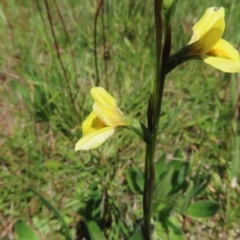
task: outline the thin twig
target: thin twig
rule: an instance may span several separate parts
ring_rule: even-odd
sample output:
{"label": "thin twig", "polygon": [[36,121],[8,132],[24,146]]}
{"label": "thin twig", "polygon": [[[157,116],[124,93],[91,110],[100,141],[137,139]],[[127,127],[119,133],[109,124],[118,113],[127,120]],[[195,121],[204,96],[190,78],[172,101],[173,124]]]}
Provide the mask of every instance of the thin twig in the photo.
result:
{"label": "thin twig", "polygon": [[102,24],[102,29],[103,45],[103,51],[104,49],[103,54],[104,63],[105,77],[105,86],[108,91],[109,88],[108,82],[107,67],[107,62],[109,57],[108,54],[109,54],[107,49],[106,42],[105,30],[104,23],[104,0],[103,0],[101,20]]}
{"label": "thin twig", "polygon": [[99,4],[95,15],[94,24],[94,51],[95,63],[96,79],[96,86],[99,86],[100,81],[99,76],[98,68],[97,51],[97,21],[100,10],[103,4],[104,0],[101,0]]}
{"label": "thin twig", "polygon": [[54,0],[55,5],[57,10],[58,15],[63,27],[64,33],[65,33],[67,42],[69,46],[72,59],[72,63],[74,68],[75,73],[77,72],[76,63],[74,60],[74,52],[72,48],[69,36],[67,30],[65,22],[63,17],[61,13],[56,0]]}
{"label": "thin twig", "polygon": [[53,26],[53,24],[51,16],[49,7],[48,2],[47,0],[44,0],[47,12],[48,18],[50,24],[51,32],[53,37],[56,50],[57,54],[61,67],[63,71],[64,77],[67,84],[68,90],[70,97],[71,103],[74,111],[76,115],[77,117],[78,115],[77,111],[75,107],[73,95],[71,90],[70,83],[67,73],[67,72],[64,66],[59,49],[59,48],[57,40]]}

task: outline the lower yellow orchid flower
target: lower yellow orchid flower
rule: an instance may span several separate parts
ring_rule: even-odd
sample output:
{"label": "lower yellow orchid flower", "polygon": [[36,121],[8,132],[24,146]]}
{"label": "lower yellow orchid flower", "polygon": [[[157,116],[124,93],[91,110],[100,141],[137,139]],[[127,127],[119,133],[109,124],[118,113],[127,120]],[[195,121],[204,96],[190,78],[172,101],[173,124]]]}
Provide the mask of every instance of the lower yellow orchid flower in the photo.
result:
{"label": "lower yellow orchid flower", "polygon": [[95,87],[91,89],[91,94],[94,101],[93,110],[87,118],[82,125],[82,129],[83,137],[79,139],[75,146],[75,151],[82,150],[88,150],[96,148],[109,138],[110,136],[114,134],[116,128],[121,126],[123,127],[129,125],[129,121],[127,117],[126,118],[118,107],[115,100],[104,88],[100,87]]}
{"label": "lower yellow orchid flower", "polygon": [[126,128],[137,134],[144,142],[149,143],[152,141],[152,137],[146,126],[139,121],[135,119],[125,116],[118,107],[116,101],[104,88],[100,87],[95,87],[90,90],[93,100],[94,98],[93,110],[87,118],[82,125],[82,129],[83,137],[79,139],[75,146],[75,151],[82,150],[88,150],[96,148],[106,141],[110,136],[114,134],[116,128]]}
{"label": "lower yellow orchid flower", "polygon": [[240,61],[239,52],[228,42],[222,39],[221,38],[223,34],[225,28],[224,13],[224,7],[212,7],[207,9],[202,17],[193,27],[193,35],[188,46],[185,48],[185,54],[187,49],[187,55],[199,56],[204,62],[222,71],[231,73],[236,72],[240,72]]}

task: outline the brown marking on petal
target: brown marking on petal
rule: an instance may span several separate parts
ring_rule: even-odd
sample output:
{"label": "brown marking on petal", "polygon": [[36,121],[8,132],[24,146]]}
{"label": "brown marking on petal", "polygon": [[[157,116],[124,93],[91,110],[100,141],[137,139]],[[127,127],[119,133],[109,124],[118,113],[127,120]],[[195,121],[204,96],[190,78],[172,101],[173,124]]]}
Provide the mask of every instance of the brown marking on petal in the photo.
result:
{"label": "brown marking on petal", "polygon": [[94,118],[92,122],[91,127],[97,130],[108,126],[97,117],[95,118]]}
{"label": "brown marking on petal", "polygon": [[205,54],[211,56],[216,57],[218,55],[215,50],[211,49],[208,53]]}
{"label": "brown marking on petal", "polygon": [[201,55],[203,48],[204,43],[200,44],[200,42],[196,42],[189,45],[189,51],[187,55]]}
{"label": "brown marking on petal", "polygon": [[217,11],[222,8],[220,7],[216,7],[212,10]]}

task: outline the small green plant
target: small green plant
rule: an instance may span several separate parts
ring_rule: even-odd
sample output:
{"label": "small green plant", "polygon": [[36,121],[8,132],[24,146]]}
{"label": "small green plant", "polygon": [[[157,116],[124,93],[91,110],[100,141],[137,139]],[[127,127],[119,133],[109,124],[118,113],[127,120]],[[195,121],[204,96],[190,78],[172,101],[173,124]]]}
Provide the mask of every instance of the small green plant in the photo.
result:
{"label": "small green plant", "polygon": [[[158,130],[161,117],[161,111],[165,80],[167,74],[180,64],[193,59],[199,59],[212,66],[226,72],[240,72],[240,61],[238,51],[229,43],[221,38],[223,34],[225,26],[224,15],[224,8],[220,7],[213,7],[209,8],[198,22],[194,25],[193,30],[194,34],[188,45],[184,47],[178,52],[170,56],[172,39],[171,38],[171,18],[175,5],[175,1],[164,1],[154,0],[154,6],[156,49],[155,47],[156,57],[155,65],[156,71],[155,77],[152,82],[152,90],[149,94],[149,101],[146,115],[147,119],[147,126],[142,125],[142,131],[137,130],[140,136],[146,140],[146,148],[144,176],[136,170],[130,171],[127,180],[133,191],[142,194],[143,198],[143,221],[141,227],[143,233],[139,234],[139,226],[131,239],[141,239],[149,240],[153,238],[155,229],[151,228],[158,225],[154,222],[160,222],[159,229],[156,227],[155,237],[163,238],[164,237],[171,239],[180,236],[184,239],[184,235],[177,218],[173,218],[173,213],[177,212],[182,215],[186,215],[192,217],[209,217],[214,215],[218,211],[220,207],[218,203],[208,200],[194,201],[198,196],[207,186],[211,178],[211,174],[201,174],[201,167],[197,168],[195,176],[191,176],[189,163],[181,159],[175,160],[171,160],[167,163],[165,157],[162,157],[155,163],[155,156],[158,139]],[[130,126],[130,121],[127,121],[122,113],[117,107],[115,99],[102,88],[92,88],[91,93],[95,101],[92,112],[82,126],[83,132],[83,137],[76,144],[75,150],[88,150],[97,147],[113,134],[116,128]]]}

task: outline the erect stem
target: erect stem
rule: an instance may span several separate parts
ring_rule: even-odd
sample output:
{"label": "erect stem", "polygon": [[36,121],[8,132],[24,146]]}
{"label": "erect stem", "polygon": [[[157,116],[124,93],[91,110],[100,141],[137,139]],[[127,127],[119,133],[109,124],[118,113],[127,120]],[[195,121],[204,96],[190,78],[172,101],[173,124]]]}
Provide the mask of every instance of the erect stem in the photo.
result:
{"label": "erect stem", "polygon": [[162,12],[163,0],[154,0],[154,14],[155,18],[156,40],[156,74],[155,78],[153,82],[152,96],[149,101],[148,112],[148,128],[152,135],[152,141],[146,146],[145,165],[145,176],[144,189],[143,200],[144,222],[144,240],[151,240],[151,226],[152,206],[154,186],[154,176],[155,178],[154,169],[154,160],[156,144],[160,111],[160,106],[161,102],[162,94],[160,90],[163,86],[161,82],[162,74],[161,75],[162,67],[161,61],[162,57],[162,50],[163,28]]}
{"label": "erect stem", "polygon": [[94,24],[94,57],[95,63],[96,79],[96,86],[99,86],[100,81],[98,69],[98,65],[97,50],[97,21],[100,10],[102,7],[104,3],[104,0],[101,0],[99,4],[98,5],[97,10],[95,15]]}

